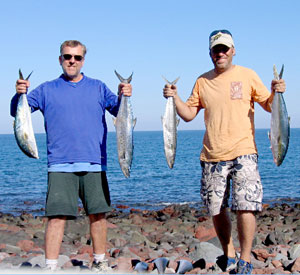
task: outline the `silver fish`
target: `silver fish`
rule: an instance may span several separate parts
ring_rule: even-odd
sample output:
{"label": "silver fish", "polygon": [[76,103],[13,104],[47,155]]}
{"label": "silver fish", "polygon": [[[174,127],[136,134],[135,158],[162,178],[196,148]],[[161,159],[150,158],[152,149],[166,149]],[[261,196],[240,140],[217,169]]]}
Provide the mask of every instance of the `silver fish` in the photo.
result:
{"label": "silver fish", "polygon": [[[116,119],[114,119],[114,123],[116,130],[117,139],[118,155],[119,162],[121,169],[123,173],[126,178],[130,177],[130,172],[133,156],[133,130],[136,124],[136,118],[133,118],[132,106],[131,104],[130,97],[122,95],[119,110]],[[127,79],[125,79],[121,76],[115,71],[115,73],[119,79],[123,83],[130,83],[132,79],[132,75]]]}
{"label": "silver fish", "polygon": [[[288,149],[290,132],[290,119],[288,115],[284,99],[282,93],[278,92],[275,92],[271,108],[272,109],[271,116],[271,127],[269,137],[271,144],[271,148],[274,162],[277,166],[281,165],[286,155]],[[274,78],[278,80],[282,78],[284,68],[284,64],[279,75],[278,74],[275,65],[273,67]]]}
{"label": "silver fish", "polygon": [[[173,97],[168,97],[167,101],[164,115],[162,118],[163,131],[164,147],[165,156],[167,161],[167,163],[170,169],[172,169],[174,165],[176,153],[177,139],[177,127],[179,123],[179,119],[177,118],[177,114],[175,105]],[[167,83],[171,85],[175,85],[179,79],[179,77],[175,80],[173,82],[169,82],[166,78],[163,77]]]}
{"label": "silver fish", "polygon": [[[38,151],[34,134],[32,125],[31,114],[31,110],[28,104],[27,98],[26,94],[21,94],[18,100],[17,107],[14,124],[14,132],[16,141],[21,150],[29,157],[39,159]],[[19,70],[19,78],[23,80],[24,79],[21,70]],[[25,79],[28,80],[32,73]]]}

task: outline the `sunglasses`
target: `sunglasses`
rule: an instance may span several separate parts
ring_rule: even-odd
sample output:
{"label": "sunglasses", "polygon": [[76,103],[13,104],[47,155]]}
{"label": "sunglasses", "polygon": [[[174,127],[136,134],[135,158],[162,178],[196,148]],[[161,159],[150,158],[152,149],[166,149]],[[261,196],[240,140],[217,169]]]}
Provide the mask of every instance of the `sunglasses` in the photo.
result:
{"label": "sunglasses", "polygon": [[215,46],[211,49],[211,52],[213,55],[221,53],[225,54],[226,53],[227,53],[230,48],[228,46],[220,44],[219,44]]}
{"label": "sunglasses", "polygon": [[231,37],[232,35],[229,31],[224,29],[225,30],[216,30],[211,33],[209,37],[210,38],[215,35],[219,33],[220,32],[224,34],[229,34]]}
{"label": "sunglasses", "polygon": [[76,62],[77,61],[79,62],[83,60],[83,56],[79,55],[64,54],[62,56],[66,61],[67,59],[67,61],[72,59],[73,56]]}

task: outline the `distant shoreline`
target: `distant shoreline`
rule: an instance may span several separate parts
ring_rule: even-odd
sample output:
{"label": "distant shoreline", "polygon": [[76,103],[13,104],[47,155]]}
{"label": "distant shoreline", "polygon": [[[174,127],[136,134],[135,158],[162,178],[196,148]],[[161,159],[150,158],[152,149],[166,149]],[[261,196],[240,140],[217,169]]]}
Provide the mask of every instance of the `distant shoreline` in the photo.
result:
{"label": "distant shoreline", "polygon": [[[204,133],[205,129],[196,129],[180,130],[179,128],[178,132],[184,132],[201,131],[199,132],[203,131]],[[161,130],[134,130],[134,132],[162,132],[162,128]],[[13,131],[12,133],[0,133],[0,135],[14,135]],[[269,128],[255,128],[255,130],[269,130]],[[37,135],[44,134],[46,133],[44,132],[36,132],[35,134]],[[300,129],[300,128],[296,127],[292,127],[289,129],[295,130]],[[115,133],[115,131],[112,131],[108,130],[108,133]]]}
{"label": "distant shoreline", "polygon": [[[200,197],[199,198],[199,202],[182,202],[174,203],[176,202],[164,203],[159,203],[156,205],[130,205],[125,202],[120,203],[116,203],[112,202],[112,206],[113,210],[111,211],[123,211],[124,213],[128,213],[132,211],[162,211],[165,207],[180,206],[184,206],[195,209],[199,211],[206,211]],[[263,200],[263,205],[267,205],[271,208],[275,208],[281,205],[289,205],[290,207],[294,207],[300,204],[300,198],[294,198],[288,197],[290,198],[276,198],[269,200]],[[31,215],[35,217],[44,217],[44,208],[40,209],[32,210],[28,209],[10,212],[0,211],[0,215],[8,215],[16,218],[25,214],[27,215]],[[80,203],[78,207],[80,213],[82,210],[82,206]],[[29,203],[26,201],[24,201],[24,207]]]}

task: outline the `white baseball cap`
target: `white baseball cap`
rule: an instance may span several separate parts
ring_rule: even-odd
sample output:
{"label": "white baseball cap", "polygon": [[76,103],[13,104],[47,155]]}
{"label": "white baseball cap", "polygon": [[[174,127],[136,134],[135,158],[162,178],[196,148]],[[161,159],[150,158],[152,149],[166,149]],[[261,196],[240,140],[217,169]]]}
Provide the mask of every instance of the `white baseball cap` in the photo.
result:
{"label": "white baseball cap", "polygon": [[235,46],[234,45],[234,44],[232,36],[230,32],[226,30],[216,30],[211,33],[209,37],[209,48],[211,49],[215,46],[219,44],[222,44],[230,48]]}

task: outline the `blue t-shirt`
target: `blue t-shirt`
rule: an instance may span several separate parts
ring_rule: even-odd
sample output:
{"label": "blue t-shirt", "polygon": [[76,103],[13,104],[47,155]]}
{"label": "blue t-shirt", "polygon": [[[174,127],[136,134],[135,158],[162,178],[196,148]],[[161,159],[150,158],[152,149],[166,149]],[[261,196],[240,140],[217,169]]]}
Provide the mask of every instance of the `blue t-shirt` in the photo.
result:
{"label": "blue t-shirt", "polygon": [[[106,168],[107,162],[106,148],[107,128],[105,117],[105,110],[108,110],[112,115],[116,116],[118,112],[120,102],[115,94],[111,92],[107,86],[101,81],[87,77],[84,74],[82,80],[74,84],[61,75],[59,78],[42,84],[27,95],[29,105],[33,112],[39,110],[43,113],[44,117],[45,130],[47,135],[47,144],[48,166],[59,164],[76,163],[87,163],[98,164]],[[11,105],[11,115],[15,116],[18,98],[17,93],[12,100]]]}

